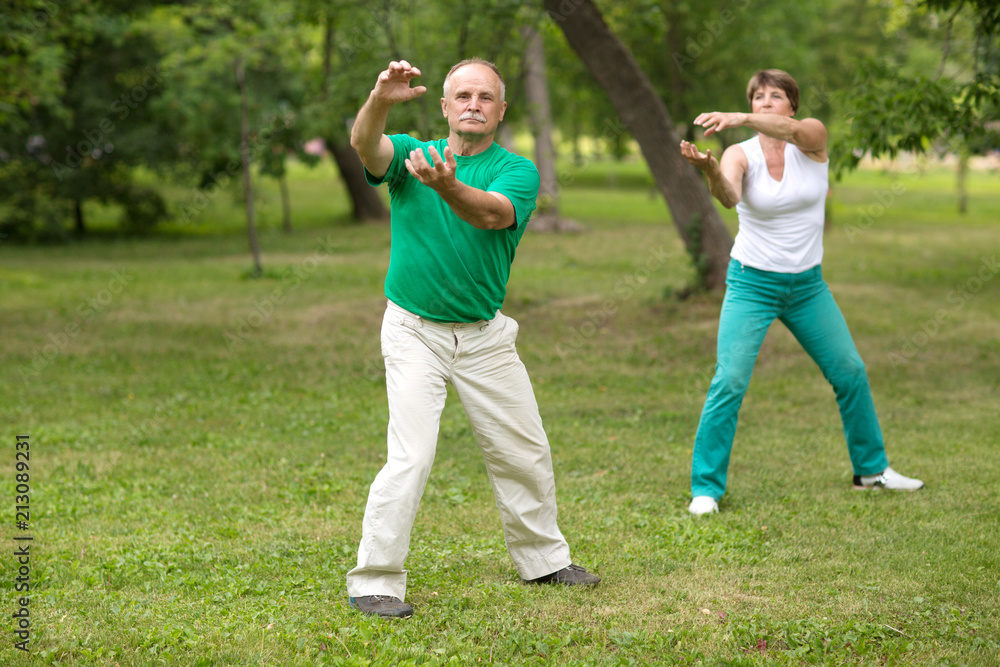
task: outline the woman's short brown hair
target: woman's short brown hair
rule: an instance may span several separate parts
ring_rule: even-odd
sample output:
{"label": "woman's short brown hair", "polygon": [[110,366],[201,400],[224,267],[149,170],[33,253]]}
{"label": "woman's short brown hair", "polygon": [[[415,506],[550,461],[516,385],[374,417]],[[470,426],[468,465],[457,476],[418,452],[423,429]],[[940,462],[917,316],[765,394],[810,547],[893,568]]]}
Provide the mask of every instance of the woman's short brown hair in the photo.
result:
{"label": "woman's short brown hair", "polygon": [[797,111],[799,104],[799,87],[791,75],[779,69],[768,69],[759,71],[752,76],[747,87],[747,95],[748,103],[752,106],[752,99],[757,90],[766,86],[777,87],[785,92],[791,105],[793,113]]}

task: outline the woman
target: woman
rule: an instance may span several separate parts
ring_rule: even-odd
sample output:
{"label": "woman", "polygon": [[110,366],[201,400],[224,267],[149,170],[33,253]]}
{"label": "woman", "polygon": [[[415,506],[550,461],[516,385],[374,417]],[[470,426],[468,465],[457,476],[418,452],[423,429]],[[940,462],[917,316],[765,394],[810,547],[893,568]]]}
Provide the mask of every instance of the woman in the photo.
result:
{"label": "woman", "polygon": [[739,226],[728,269],[727,288],[720,315],[715,375],[708,392],[695,440],[692,470],[692,501],[688,510],[695,515],[718,511],[718,501],[725,492],[728,466],[740,407],[761,345],[773,320],[781,320],[815,361],[835,390],[853,469],[855,489],[879,488],[914,491],[923,487],[922,481],[905,477],[889,467],[865,369],[844,320],[821,274],[824,209],[828,186],[827,129],[818,119],[795,120],[800,90],[792,77],[781,70],[759,71],[751,78],[746,92],[752,113],[704,112],[693,121],[704,128],[706,137],[728,128],[747,127],[759,133],[753,138],[725,149],[721,161],[686,141],[680,143],[682,155],[707,175],[712,194],[727,208],[737,207]]}

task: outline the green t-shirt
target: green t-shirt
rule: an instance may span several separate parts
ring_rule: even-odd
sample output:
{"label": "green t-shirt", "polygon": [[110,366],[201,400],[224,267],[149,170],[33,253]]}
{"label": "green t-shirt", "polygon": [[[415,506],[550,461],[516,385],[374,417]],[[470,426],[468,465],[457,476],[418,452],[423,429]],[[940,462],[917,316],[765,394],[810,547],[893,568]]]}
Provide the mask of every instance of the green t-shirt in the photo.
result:
{"label": "green t-shirt", "polygon": [[471,156],[456,156],[458,180],[472,187],[505,195],[514,205],[516,225],[504,230],[480,230],[462,220],[433,189],[421,183],[407,171],[404,161],[412,150],[422,147],[429,162],[428,147],[435,146],[442,160],[447,139],[424,143],[407,135],[391,135],[396,153],[385,176],[380,179],[365,171],[370,185],[388,183],[391,203],[391,240],[390,263],[385,283],[386,298],[409,311],[435,322],[472,322],[492,319],[503,304],[511,266],[516,249],[534,209],[539,188],[538,171],[530,160],[512,153],[495,143],[484,152]]}

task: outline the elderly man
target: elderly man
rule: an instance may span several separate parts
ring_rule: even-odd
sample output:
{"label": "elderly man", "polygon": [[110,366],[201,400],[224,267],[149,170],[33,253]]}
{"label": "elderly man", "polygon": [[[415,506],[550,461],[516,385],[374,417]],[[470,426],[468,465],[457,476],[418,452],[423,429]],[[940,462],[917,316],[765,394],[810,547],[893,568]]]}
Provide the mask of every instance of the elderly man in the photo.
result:
{"label": "elderly man", "polygon": [[572,563],[567,542],[559,530],[550,450],[528,375],[515,350],[518,323],[500,312],[514,255],[534,207],[540,180],[532,162],[507,151],[493,140],[506,109],[504,82],[496,66],[482,59],[469,59],[456,64],[445,78],[440,108],[449,125],[448,138],[423,143],[407,135],[386,136],[384,131],[391,106],[422,96],[427,88],[410,84],[421,72],[406,61],[392,62],[381,74],[355,122],[350,141],[364,165],[371,185],[388,183],[391,201],[391,250],[385,290],[388,301],[381,332],[389,408],[387,461],[371,486],[363,524],[357,566],[346,575],[351,605],[363,612],[388,617],[408,617],[414,612],[405,601],[406,572],[403,568],[415,516],[434,459],[439,423],[450,381],[459,395],[483,454],[503,526],[506,547],[524,582],[594,585],[601,579]]}

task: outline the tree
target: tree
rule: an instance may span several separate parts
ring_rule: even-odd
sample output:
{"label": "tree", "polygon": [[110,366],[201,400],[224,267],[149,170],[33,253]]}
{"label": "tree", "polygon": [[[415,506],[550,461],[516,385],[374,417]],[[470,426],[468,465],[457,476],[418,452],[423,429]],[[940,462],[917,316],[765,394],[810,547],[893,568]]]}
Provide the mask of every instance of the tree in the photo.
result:
{"label": "tree", "polygon": [[[893,158],[903,151],[922,155],[939,144],[959,154],[958,183],[960,213],[965,211],[964,181],[969,155],[994,149],[1000,144],[1000,130],[993,121],[1000,115],[1000,6],[993,0],[896,0],[890,30],[900,34],[908,24],[915,31],[926,31],[926,39],[936,44],[940,54],[935,62],[912,62],[915,49],[911,48],[897,57],[868,58],[858,64],[852,86],[837,97],[849,119],[847,130],[837,141],[835,171],[840,174],[855,167],[866,153],[876,158],[886,156]],[[964,42],[963,48],[955,48],[954,42]]]}
{"label": "tree", "polygon": [[272,175],[282,175],[290,141],[301,144],[302,136],[295,131],[297,113],[304,100],[305,39],[285,4],[248,1],[235,6],[221,5],[164,6],[153,19],[153,27],[165,53],[163,64],[168,83],[158,111],[173,124],[180,139],[181,161],[175,167],[175,173],[195,176],[199,190],[180,206],[180,222],[193,223],[207,207],[210,200],[232,184],[241,183],[245,206],[248,238],[253,264],[250,275],[259,276],[263,273],[258,236],[253,181],[253,166]]}
{"label": "tree", "polygon": [[[752,3],[747,0],[702,0],[696,4],[666,0],[625,0],[606,7],[604,17],[610,28],[625,43],[678,124],[678,131],[688,140],[695,140],[695,128],[690,121],[703,111],[747,109],[744,87],[755,70],[775,67],[790,71],[803,85],[802,103],[817,107],[816,92],[825,90],[838,67],[819,67],[827,51],[829,29],[844,23],[855,13],[842,11],[847,3],[862,4],[869,0],[822,0],[810,3],[776,0],[766,3]],[[852,35],[863,32],[858,41],[865,39],[878,28],[851,24]],[[728,132],[717,137],[724,145],[741,140],[743,132]],[[841,39],[837,49],[853,48],[850,41]]]}
{"label": "tree", "polygon": [[732,240],[698,171],[682,157],[678,148],[680,140],[667,109],[628,50],[610,30],[591,0],[544,0],[545,9],[562,30],[570,44],[607,94],[625,125],[639,144],[653,176],[666,200],[676,227],[695,265],[700,285],[708,289],[721,289],[724,285]]}
{"label": "tree", "polygon": [[535,141],[535,163],[540,175],[540,186],[537,210],[530,223],[530,228],[539,231],[580,231],[579,223],[561,218],[559,207],[560,192],[555,161],[556,157],[552,136],[553,125],[546,69],[545,48],[541,35],[533,25],[524,25],[520,31],[525,43],[523,75],[525,96],[530,124]]}
{"label": "tree", "polygon": [[0,195],[9,204],[0,215],[1,233],[25,239],[64,237],[70,220],[77,234],[87,232],[84,204],[92,200],[122,205],[122,225],[130,231],[146,231],[167,215],[165,203],[154,189],[136,183],[132,175],[133,166],[170,158],[174,151],[170,130],[158,124],[152,112],[153,101],[162,93],[163,77],[157,65],[160,55],[145,32],[134,22],[152,7],[148,2],[91,2],[82,7],[52,3],[19,2],[0,18]]}
{"label": "tree", "polygon": [[[339,170],[352,203],[352,217],[357,221],[389,219],[389,212],[378,192],[367,184],[363,166],[354,150],[350,146],[345,124],[338,132],[324,132],[324,138],[328,149]],[[336,18],[331,9],[327,9],[324,17],[323,64],[320,96],[325,106],[330,104],[332,98],[330,84],[334,53]],[[328,131],[332,127],[327,125]]]}
{"label": "tree", "polygon": [[234,65],[235,78],[239,89],[240,101],[240,149],[241,167],[246,205],[246,213],[249,243],[253,260],[253,269],[252,276],[260,278],[263,273],[255,216],[250,154],[250,132],[248,95],[242,58],[237,56]]}

